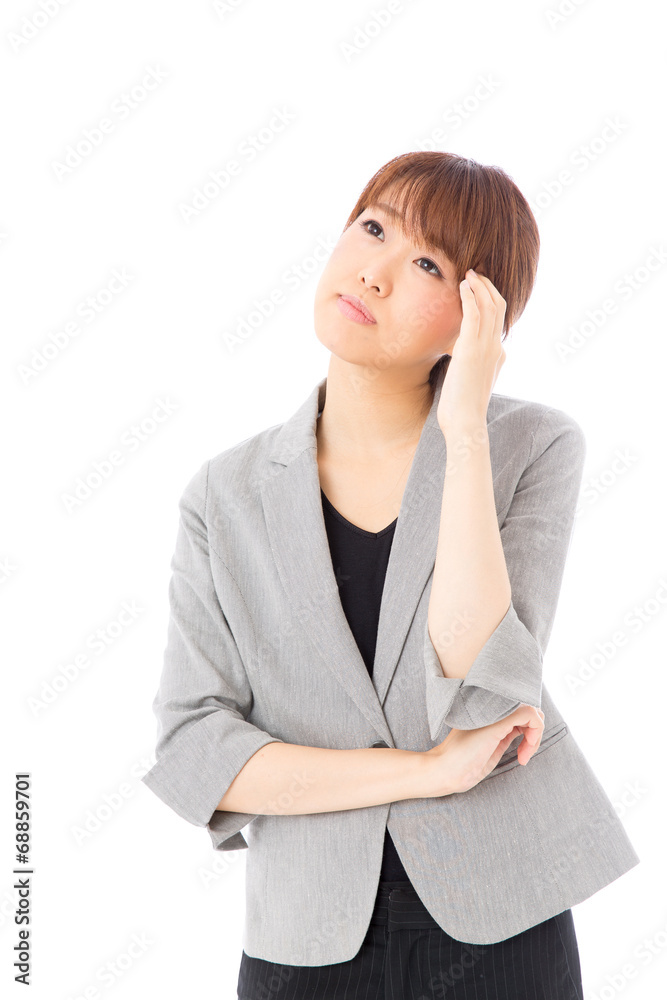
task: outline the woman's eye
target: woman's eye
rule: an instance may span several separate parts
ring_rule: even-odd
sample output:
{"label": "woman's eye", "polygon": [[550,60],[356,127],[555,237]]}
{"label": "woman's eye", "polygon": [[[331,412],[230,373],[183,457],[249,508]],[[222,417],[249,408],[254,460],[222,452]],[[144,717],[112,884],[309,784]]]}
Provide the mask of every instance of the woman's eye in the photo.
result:
{"label": "woman's eye", "polygon": [[[427,272],[436,274],[442,278],[442,274],[436,264],[429,260],[428,258],[423,257],[418,259],[421,261],[426,261],[430,267],[421,269],[428,271]],[[432,267],[435,270],[431,270]]]}
{"label": "woman's eye", "polygon": [[[377,223],[373,220],[365,220],[359,224],[368,232],[367,226],[374,226],[382,232],[382,227]],[[372,235],[377,235],[374,233],[369,233]]]}

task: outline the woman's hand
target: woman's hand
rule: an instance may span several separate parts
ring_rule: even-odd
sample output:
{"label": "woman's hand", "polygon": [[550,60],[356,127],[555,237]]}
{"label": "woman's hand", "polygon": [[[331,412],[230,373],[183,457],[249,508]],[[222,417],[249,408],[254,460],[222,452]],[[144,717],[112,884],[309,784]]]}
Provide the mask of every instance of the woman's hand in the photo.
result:
{"label": "woman's hand", "polygon": [[424,754],[429,760],[430,773],[426,782],[433,791],[425,797],[434,797],[467,791],[486,777],[497,764],[502,755],[516,737],[522,734],[524,738],[519,746],[517,757],[519,763],[525,766],[539,746],[544,729],[544,714],[540,709],[523,703],[519,708],[502,720],[487,726],[471,730],[452,729],[444,741]]}
{"label": "woman's hand", "polygon": [[488,406],[492,390],[505,359],[505,350],[500,343],[506,308],[506,302],[488,278],[469,270],[460,286],[463,314],[463,318],[443,383],[437,413],[438,422],[445,436],[449,431],[474,431],[478,426],[486,427]]}

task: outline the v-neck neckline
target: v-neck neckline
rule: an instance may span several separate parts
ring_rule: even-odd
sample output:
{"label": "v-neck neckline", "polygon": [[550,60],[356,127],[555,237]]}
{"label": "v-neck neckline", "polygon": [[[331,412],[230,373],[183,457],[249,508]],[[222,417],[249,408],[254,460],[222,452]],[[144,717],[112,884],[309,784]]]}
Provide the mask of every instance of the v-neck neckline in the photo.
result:
{"label": "v-neck neckline", "polygon": [[378,538],[383,536],[397,525],[398,517],[384,528],[377,532],[373,532],[356,525],[343,516],[333,505],[321,488],[321,493],[322,499],[331,513],[339,522],[360,535],[371,538]]}

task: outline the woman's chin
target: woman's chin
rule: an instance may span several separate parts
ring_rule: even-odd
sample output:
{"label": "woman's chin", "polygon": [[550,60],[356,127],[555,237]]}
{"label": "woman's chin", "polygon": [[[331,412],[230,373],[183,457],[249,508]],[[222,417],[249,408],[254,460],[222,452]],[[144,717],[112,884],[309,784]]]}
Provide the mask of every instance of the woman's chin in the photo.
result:
{"label": "woman's chin", "polygon": [[316,330],[316,336],[323,346],[344,360],[357,364],[370,364],[377,363],[379,355],[384,352],[378,351],[378,346],[372,332],[376,327],[367,325],[359,325],[357,330],[354,323],[328,323],[324,326],[320,325]]}

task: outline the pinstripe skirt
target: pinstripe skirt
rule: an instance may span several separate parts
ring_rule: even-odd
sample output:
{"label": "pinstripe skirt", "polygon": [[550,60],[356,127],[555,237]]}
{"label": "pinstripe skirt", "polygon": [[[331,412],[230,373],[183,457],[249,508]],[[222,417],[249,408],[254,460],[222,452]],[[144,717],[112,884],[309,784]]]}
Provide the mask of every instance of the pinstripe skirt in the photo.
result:
{"label": "pinstripe skirt", "polygon": [[572,913],[570,909],[503,941],[489,945],[464,944],[450,937],[429,914],[410,881],[380,881],[373,914],[364,940],[357,954],[347,962],[312,967],[283,965],[242,954],[237,987],[238,1000],[583,1000],[580,961]]}

